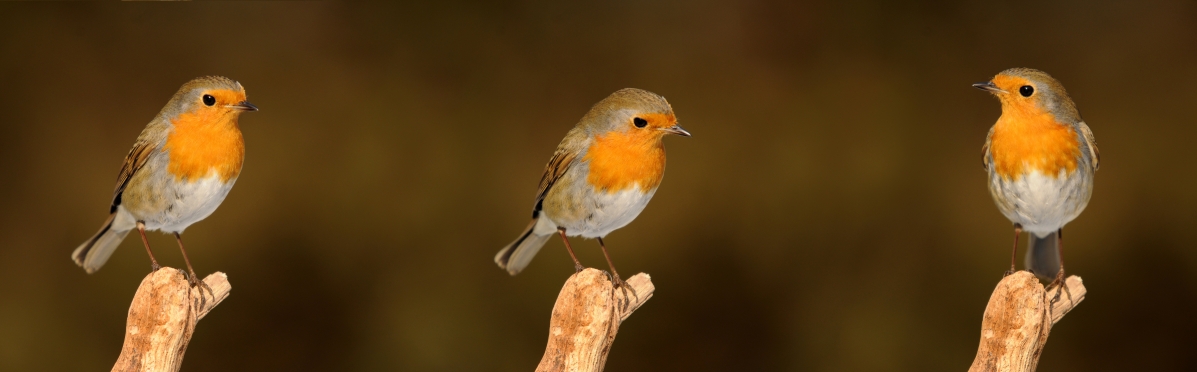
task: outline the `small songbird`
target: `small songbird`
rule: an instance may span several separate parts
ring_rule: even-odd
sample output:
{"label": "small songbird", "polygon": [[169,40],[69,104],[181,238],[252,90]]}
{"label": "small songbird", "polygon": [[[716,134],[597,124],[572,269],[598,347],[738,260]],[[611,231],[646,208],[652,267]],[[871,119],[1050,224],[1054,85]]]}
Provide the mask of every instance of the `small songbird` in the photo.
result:
{"label": "small songbird", "polygon": [[610,267],[617,287],[626,287],[611,262],[603,238],[613,231],[630,223],[644,209],[662,181],[666,158],[662,140],[667,133],[689,137],[690,133],[680,127],[669,103],[661,96],[644,90],[627,88],[615,92],[593,106],[574,128],[568,132],[549,161],[541,179],[534,204],[531,223],[516,240],[497,253],[495,262],[514,276],[525,268],[540,249],[554,233],[560,235],[575,264],[575,269],[580,272],[583,267],[574,254],[567,236],[578,236],[597,239]]}
{"label": "small songbird", "polygon": [[145,230],[158,230],[175,235],[188,268],[190,285],[202,285],[190,263],[180,236],[184,229],[212,214],[229,192],[241,171],[244,158],[244,142],[238,123],[239,114],[246,111],[258,111],[257,107],[247,101],[245,91],[240,83],[224,77],[213,76],[197,78],[184,84],[161,111],[140,134],[119,172],[108,218],[97,233],[77,248],[71,255],[75,262],[89,273],[95,272],[103,265],[129,232],[136,227],[150,257],[153,271],[160,268],[145,237]]}
{"label": "small songbird", "polygon": [[1025,68],[1013,68],[1001,72],[990,81],[972,85],[996,96],[1001,102],[1002,114],[990,131],[983,149],[983,165],[989,176],[989,189],[1000,211],[1014,223],[1015,234],[1010,273],[1015,270],[1014,263],[1019,234],[1024,230],[1031,233],[1025,263],[1027,269],[1046,279],[1054,279],[1052,285],[1063,284],[1062,228],[1083,211],[1091,197],[1095,172],[1099,166],[1099,152],[1092,132],[1059,82],[1044,72]]}

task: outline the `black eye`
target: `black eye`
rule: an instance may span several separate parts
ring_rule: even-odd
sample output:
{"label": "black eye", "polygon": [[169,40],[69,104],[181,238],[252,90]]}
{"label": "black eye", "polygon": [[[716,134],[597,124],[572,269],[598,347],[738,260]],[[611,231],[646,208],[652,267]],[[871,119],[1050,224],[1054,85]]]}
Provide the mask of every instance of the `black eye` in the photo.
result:
{"label": "black eye", "polygon": [[202,98],[202,102],[207,106],[212,106],[216,103],[216,99],[211,95],[204,95]]}
{"label": "black eye", "polygon": [[649,123],[644,119],[639,117],[635,117],[633,121],[634,125],[639,128],[644,128]]}
{"label": "black eye", "polygon": [[1025,86],[1020,87],[1019,91],[1022,96],[1025,97],[1029,97],[1034,93],[1034,89],[1032,86],[1028,85],[1023,85]]}

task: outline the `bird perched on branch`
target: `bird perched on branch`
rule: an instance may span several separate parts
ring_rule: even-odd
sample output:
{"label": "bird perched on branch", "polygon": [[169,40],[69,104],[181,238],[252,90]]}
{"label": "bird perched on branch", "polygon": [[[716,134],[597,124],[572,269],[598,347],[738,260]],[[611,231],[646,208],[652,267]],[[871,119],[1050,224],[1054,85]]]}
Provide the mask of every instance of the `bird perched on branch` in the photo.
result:
{"label": "bird perched on branch", "polygon": [[644,209],[662,181],[666,158],[662,140],[665,135],[672,134],[689,137],[690,133],[680,127],[669,103],[661,96],[644,90],[627,88],[615,92],[596,104],[564,138],[549,161],[542,176],[532,212],[532,221],[516,240],[498,252],[495,258],[497,265],[514,275],[522,271],[553,234],[561,236],[578,272],[583,269],[569,244],[568,235],[597,239],[611,269],[616,287],[627,288],[611,263],[603,238],[611,232],[628,224]]}
{"label": "bird perched on branch", "polygon": [[203,285],[190,264],[180,236],[184,229],[210,215],[222,202],[238,178],[244,158],[244,144],[238,121],[240,113],[259,110],[246,100],[246,92],[240,83],[224,77],[213,76],[197,78],[184,84],[161,111],[140,134],[119,171],[108,218],[98,232],[75,250],[72,255],[75,262],[89,273],[99,270],[128,233],[134,229],[138,231],[156,272],[160,267],[153,255],[145,235],[145,230],[160,230],[174,235],[187,265],[192,286]]}
{"label": "bird perched on branch", "polygon": [[1052,285],[1063,285],[1062,228],[1084,210],[1092,193],[1095,172],[1099,166],[1099,154],[1093,134],[1060,83],[1045,72],[1026,68],[1013,68],[1001,72],[990,81],[972,85],[996,96],[1001,102],[1002,114],[990,131],[983,149],[983,165],[989,176],[989,189],[1000,211],[1014,223],[1015,235],[1010,272],[1013,272],[1019,234],[1024,230],[1031,233],[1025,263],[1027,269],[1042,277],[1053,280]]}

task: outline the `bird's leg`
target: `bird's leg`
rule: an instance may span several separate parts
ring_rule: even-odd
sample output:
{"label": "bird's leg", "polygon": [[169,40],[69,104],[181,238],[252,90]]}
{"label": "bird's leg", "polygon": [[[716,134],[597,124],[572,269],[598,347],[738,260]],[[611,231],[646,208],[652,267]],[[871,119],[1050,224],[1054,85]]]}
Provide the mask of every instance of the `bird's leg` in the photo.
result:
{"label": "bird's leg", "polygon": [[174,236],[175,236],[187,266],[189,274],[189,281],[191,286],[194,287],[198,285],[201,289],[201,307],[203,307],[207,300],[202,296],[203,290],[206,290],[215,298],[213,290],[208,285],[198,278],[190,262],[179,233],[175,231]]}
{"label": "bird's leg", "polygon": [[1014,241],[1012,250],[1011,263],[1010,269],[1002,276],[1004,277],[1013,274],[1016,270],[1015,266],[1017,249],[1020,234],[1022,231],[1022,226],[1018,223],[1014,223]]}
{"label": "bird's leg", "polygon": [[1055,279],[1049,284],[1047,288],[1058,286],[1056,294],[1050,302],[1052,305],[1060,299],[1061,292],[1064,292],[1074,307],[1075,305],[1069,289],[1066,284],[1066,280],[1063,259],[1063,242],[1062,227],[1057,232],[1057,246],[1060,258],[1060,267]]}
{"label": "bird's leg", "polygon": [[143,243],[151,260],[151,264],[152,272],[155,272],[161,268],[161,267],[157,262],[152,252],[147,238],[145,234],[145,226],[143,221],[137,221],[136,225]]}
{"label": "bird's leg", "polygon": [[584,268],[580,262],[577,258],[568,240],[564,227],[558,227],[558,231],[575,265],[575,273],[581,272]]}
{"label": "bird's leg", "polygon": [[[614,278],[613,282],[616,287],[622,290],[626,301],[624,305],[626,307],[630,300],[628,296],[628,290],[630,287],[618,274],[606,249],[602,237],[597,238],[597,239],[610,268]],[[632,294],[638,299],[638,295],[633,288],[631,290]]]}

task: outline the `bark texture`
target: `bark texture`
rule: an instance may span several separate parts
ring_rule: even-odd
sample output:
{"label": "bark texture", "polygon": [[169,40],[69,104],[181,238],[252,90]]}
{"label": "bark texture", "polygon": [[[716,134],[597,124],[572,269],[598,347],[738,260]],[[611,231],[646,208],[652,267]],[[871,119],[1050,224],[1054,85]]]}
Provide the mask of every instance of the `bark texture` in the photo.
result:
{"label": "bark texture", "polygon": [[226,274],[219,272],[210,275],[203,280],[212,290],[211,294],[199,287],[191,288],[183,271],[165,267],[151,273],[143,280],[134,297],[129,310],[124,342],[121,353],[112,371],[178,371],[197,322],[228,296],[231,289]]}
{"label": "bark texture", "polygon": [[969,372],[1029,372],[1034,371],[1053,325],[1085,298],[1086,290],[1080,277],[1074,276],[1068,277],[1065,282],[1071,297],[1066,293],[1060,293],[1057,302],[1051,302],[1058,292],[1054,287],[1049,293],[1034,275],[1026,271],[1019,271],[1002,279],[992,294],[984,314],[979,348]]}
{"label": "bark texture", "polygon": [[616,289],[605,272],[595,269],[585,269],[569,278],[562,289],[552,312],[550,323],[549,338],[545,353],[536,371],[541,372],[559,371],[580,372],[593,372],[602,371],[619,327],[633,312],[651,298],[655,289],[648,274],[640,273],[627,280],[629,288],[626,297],[622,289]]}

